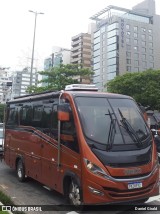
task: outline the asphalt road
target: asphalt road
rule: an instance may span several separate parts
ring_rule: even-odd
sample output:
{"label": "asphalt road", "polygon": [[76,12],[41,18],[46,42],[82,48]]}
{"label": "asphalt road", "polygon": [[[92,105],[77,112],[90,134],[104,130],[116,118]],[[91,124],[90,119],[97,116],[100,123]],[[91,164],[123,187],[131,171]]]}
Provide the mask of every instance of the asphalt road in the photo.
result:
{"label": "asphalt road", "polygon": [[[22,183],[17,180],[16,173],[13,169],[10,169],[3,161],[1,162],[0,163],[0,189],[9,196],[10,196],[16,205],[24,205],[22,206],[28,205],[32,206],[51,205],[61,205],[65,204],[65,200],[64,200],[63,196],[55,191],[46,189],[43,185],[32,179],[27,179],[27,181],[23,183]],[[147,205],[153,205],[157,206],[158,204],[160,207],[160,195],[157,197],[152,198],[148,201]],[[78,212],[64,211],[50,211],[52,212],[46,211],[48,212],[44,212],[45,214],[52,213],[57,214],[55,213],[62,214],[68,213],[72,214],[76,214]],[[159,213],[156,211],[147,211],[147,214],[152,213]],[[106,211],[108,212],[107,213],[113,214],[111,213],[125,213],[123,212],[110,212]],[[34,213],[40,213],[38,212],[26,212],[31,214]],[[135,213],[142,213],[142,211],[138,211]],[[85,213],[93,213],[93,211],[91,212],[82,212]],[[128,213],[132,213],[131,211],[127,212]],[[95,213],[99,213],[100,212],[95,212]],[[103,213],[103,212],[102,210],[101,213]]]}

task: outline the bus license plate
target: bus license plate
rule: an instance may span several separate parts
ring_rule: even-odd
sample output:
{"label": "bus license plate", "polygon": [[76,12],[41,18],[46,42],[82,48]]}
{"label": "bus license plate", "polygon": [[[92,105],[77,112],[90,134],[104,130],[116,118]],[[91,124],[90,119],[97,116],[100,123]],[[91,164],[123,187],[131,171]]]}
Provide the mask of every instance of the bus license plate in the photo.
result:
{"label": "bus license plate", "polygon": [[131,189],[142,188],[142,182],[132,182],[134,183],[129,183],[128,185],[128,189]]}

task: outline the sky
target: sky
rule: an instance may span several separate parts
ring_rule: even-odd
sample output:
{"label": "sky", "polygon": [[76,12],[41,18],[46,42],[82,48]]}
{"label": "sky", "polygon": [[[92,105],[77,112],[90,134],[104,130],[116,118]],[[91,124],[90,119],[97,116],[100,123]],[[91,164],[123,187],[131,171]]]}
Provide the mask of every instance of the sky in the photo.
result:
{"label": "sky", "polygon": [[[34,66],[38,67],[38,70],[43,70],[43,65],[44,59],[48,57],[52,52],[52,47],[55,46],[71,49],[71,37],[83,32],[85,34],[88,30],[88,23],[94,22],[88,18],[110,5],[114,5],[131,9],[135,5],[143,1],[141,0],[0,0],[0,28],[1,26],[0,35],[0,67],[10,67],[11,70],[19,70],[31,65],[31,58],[33,42],[33,37],[35,14],[28,11],[31,10],[44,13],[44,15],[38,15],[37,20],[35,44],[35,55]],[[156,13],[160,14],[160,0],[156,0]]]}

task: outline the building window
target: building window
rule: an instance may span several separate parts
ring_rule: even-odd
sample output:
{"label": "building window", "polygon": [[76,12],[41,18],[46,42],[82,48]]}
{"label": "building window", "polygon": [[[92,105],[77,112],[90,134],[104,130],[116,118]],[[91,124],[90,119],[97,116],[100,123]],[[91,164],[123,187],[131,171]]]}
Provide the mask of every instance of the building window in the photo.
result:
{"label": "building window", "polygon": [[149,63],[149,68],[154,68],[154,63],[152,62]]}
{"label": "building window", "polygon": [[153,41],[153,36],[149,35],[149,41]]}
{"label": "building window", "polygon": [[139,54],[138,53],[134,53],[134,59],[139,59]]}
{"label": "building window", "polygon": [[116,68],[117,70],[116,65],[110,65],[112,66],[108,66],[107,70],[108,74],[110,72],[116,72]]}
{"label": "building window", "polygon": [[134,50],[137,51],[138,51],[138,46],[134,46]]}
{"label": "building window", "polygon": [[149,54],[153,54],[153,49],[149,49]]}
{"label": "building window", "polygon": [[146,48],[142,47],[142,52],[146,52]]}
{"label": "building window", "polygon": [[114,44],[107,46],[107,50],[108,52],[114,50],[118,49],[117,48],[117,44]]}
{"label": "building window", "polygon": [[126,43],[129,44],[130,44],[130,38],[126,38]]}
{"label": "building window", "polygon": [[101,36],[100,35],[100,31],[98,31],[94,33],[94,38]]}
{"label": "building window", "polygon": [[146,42],[144,41],[142,41],[142,46],[146,46]]}
{"label": "building window", "polygon": [[128,72],[129,71],[130,73],[131,69],[131,66],[127,66],[126,68]]}
{"label": "building window", "polygon": [[138,34],[136,33],[134,33],[134,38],[138,38]]}
{"label": "building window", "polygon": [[139,67],[135,67],[134,70],[136,72],[140,71],[139,70]]}
{"label": "building window", "polygon": [[136,26],[134,26],[134,32],[138,32],[138,27]]}
{"label": "building window", "polygon": [[107,75],[107,79],[110,80],[114,79],[116,77],[116,73],[114,72],[112,73],[108,73]]}
{"label": "building window", "polygon": [[126,34],[126,36],[130,36],[131,32],[130,34],[130,31],[127,31]]}
{"label": "building window", "polygon": [[96,37],[98,38],[94,39],[94,45],[100,42],[100,37]]}
{"label": "building window", "polygon": [[152,48],[153,47],[153,43],[149,42],[149,48]]}
{"label": "building window", "polygon": [[116,58],[110,58],[112,59],[108,59],[107,62],[108,66],[116,64]]}
{"label": "building window", "polygon": [[117,29],[113,30],[107,33],[107,38],[108,38],[118,35],[119,33]]}
{"label": "building window", "polygon": [[114,23],[110,25],[107,27],[107,31],[111,31],[115,29],[118,29],[119,25],[117,22],[115,23]]}
{"label": "building window", "polygon": [[150,61],[154,61],[154,57],[150,55],[149,58]]}
{"label": "building window", "polygon": [[107,41],[107,45],[109,45],[117,42],[117,37],[115,36],[116,37],[109,38]]}
{"label": "building window", "polygon": [[138,40],[136,39],[134,39],[134,45],[138,45]]}
{"label": "building window", "polygon": [[98,56],[93,59],[94,64],[98,62],[100,62],[100,56]]}
{"label": "building window", "polygon": [[131,52],[126,51],[128,52],[126,52],[126,57],[129,58],[131,58]]}
{"label": "building window", "polygon": [[149,34],[152,34],[152,29],[150,29],[148,30]]}
{"label": "building window", "polygon": [[134,64],[136,67],[139,66],[139,62],[140,61],[136,60],[135,59]]}
{"label": "building window", "polygon": [[146,61],[142,61],[142,66],[143,68],[147,68],[147,62]]}
{"label": "building window", "polygon": [[142,33],[145,33],[146,31],[146,29],[142,27],[141,29]]}
{"label": "building window", "polygon": [[117,53],[116,51],[112,51],[107,53],[107,57],[108,59],[114,57],[116,57]]}
{"label": "building window", "polygon": [[126,59],[126,63],[129,64],[131,64],[131,59]]}
{"label": "building window", "polygon": [[146,35],[144,34],[141,35],[142,40],[146,40]]}
{"label": "building window", "polygon": [[131,50],[131,45],[126,45],[126,49],[129,50]]}
{"label": "building window", "polygon": [[146,60],[146,55],[144,54],[142,54],[142,60]]}
{"label": "building window", "polygon": [[126,29],[129,30],[130,29],[130,25],[128,24],[126,24]]}
{"label": "building window", "polygon": [[99,43],[95,45],[94,46],[94,51],[98,49],[100,49],[100,43]]}

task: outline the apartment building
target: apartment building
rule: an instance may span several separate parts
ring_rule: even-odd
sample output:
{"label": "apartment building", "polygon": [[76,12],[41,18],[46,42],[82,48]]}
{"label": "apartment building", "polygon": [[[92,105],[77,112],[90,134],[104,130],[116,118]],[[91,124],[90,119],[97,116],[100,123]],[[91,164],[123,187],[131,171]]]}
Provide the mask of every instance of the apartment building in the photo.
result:
{"label": "apartment building", "polygon": [[91,19],[95,21],[96,25],[96,29],[93,34],[93,69],[95,73],[93,79],[94,84],[102,91],[104,90],[104,85],[118,75],[121,75],[127,72],[140,72],[144,71],[148,69],[155,69],[155,70],[160,68],[160,28],[160,16],[155,13],[155,0],[146,0],[133,7],[132,10],[111,5],[105,8],[101,11],[92,16]]}
{"label": "apartment building", "polygon": [[71,47],[72,45],[71,52],[71,63],[74,64],[81,64],[81,66],[87,68],[91,68],[91,34],[86,33],[82,33],[77,35],[73,37],[72,36],[72,40]]}
{"label": "apartment building", "polygon": [[10,71],[8,69],[4,68],[0,68],[0,103],[6,103],[7,101],[11,99],[12,85],[12,75]]}
{"label": "apartment building", "polygon": [[[25,68],[21,71],[15,71],[13,75],[12,92],[12,98],[25,95],[27,94],[26,89],[27,91],[28,86],[30,86],[30,77],[31,73],[30,72],[30,68],[27,67]],[[35,68],[34,70],[33,68],[32,75],[32,86],[37,85],[38,79],[38,75]]]}

